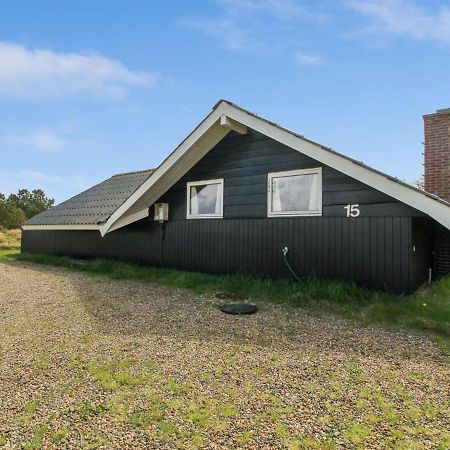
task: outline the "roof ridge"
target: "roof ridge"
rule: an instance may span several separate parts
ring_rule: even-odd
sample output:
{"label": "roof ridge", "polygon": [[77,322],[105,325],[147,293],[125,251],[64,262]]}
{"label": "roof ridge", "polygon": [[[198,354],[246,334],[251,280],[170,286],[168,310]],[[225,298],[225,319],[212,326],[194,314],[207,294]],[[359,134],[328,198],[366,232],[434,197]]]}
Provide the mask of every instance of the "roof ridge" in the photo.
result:
{"label": "roof ridge", "polygon": [[111,176],[111,178],[114,177],[118,176],[134,174],[148,172],[153,172],[157,169],[153,168],[148,169],[134,171],[124,172],[115,174]]}
{"label": "roof ridge", "polygon": [[[365,168],[371,171],[387,178],[397,183],[422,194],[445,205],[450,206],[450,202],[443,199],[436,195],[426,191],[414,185],[402,180],[395,176],[386,173],[368,165],[361,161],[359,161],[340,152],[331,147],[321,144],[294,131],[244,108],[235,103],[225,99],[220,99],[213,107],[213,111],[223,102],[269,124],[274,126],[281,130],[330,152]],[[442,110],[437,110],[440,111],[450,111],[450,107]]]}

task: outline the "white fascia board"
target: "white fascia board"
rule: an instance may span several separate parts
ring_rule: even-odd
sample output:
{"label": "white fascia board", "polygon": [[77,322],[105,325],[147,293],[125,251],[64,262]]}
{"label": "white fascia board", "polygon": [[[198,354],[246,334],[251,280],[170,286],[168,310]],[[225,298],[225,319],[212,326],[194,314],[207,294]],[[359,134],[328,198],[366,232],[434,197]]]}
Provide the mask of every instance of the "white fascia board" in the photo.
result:
{"label": "white fascia board", "polygon": [[223,114],[222,114],[220,118],[220,124],[221,126],[225,126],[236,132],[240,134],[246,134],[248,130],[246,126],[230,118]]}
{"label": "white fascia board", "polygon": [[113,224],[109,230],[109,231],[113,231],[131,223],[142,219],[149,216],[149,208],[145,209],[133,214],[124,216],[122,217]]}
{"label": "white fascia board", "polygon": [[100,230],[101,226],[100,225],[78,224],[56,225],[34,225],[30,224],[28,225],[23,225],[20,227],[24,230],[68,230],[66,231],[73,230]]}
{"label": "white fascia board", "polygon": [[211,135],[203,136],[189,151],[182,155],[178,161],[173,166],[169,167],[163,175],[157,179],[151,179],[152,183],[144,193],[132,203],[119,219],[115,222],[111,226],[106,232],[112,231],[113,226],[117,230],[116,224],[121,220],[135,213],[140,211],[144,208],[147,209],[155,202],[169,189],[192,167],[204,156],[219,142],[228,134],[230,130],[224,127],[214,125],[211,129]]}
{"label": "white fascia board", "polygon": [[[163,177],[169,169],[176,165],[177,161],[185,155],[214,125],[219,123],[222,113],[223,105],[219,105],[216,109],[211,112],[199,125],[163,162],[143,184],[115,211],[104,225],[100,229],[102,236],[109,232],[114,224],[123,216],[126,215],[127,211]],[[210,143],[211,147],[203,150],[205,155],[215,144],[216,139],[212,139]],[[227,127],[221,127],[223,136],[219,137],[222,138],[231,130]],[[195,157],[192,165],[186,165],[187,170],[197,162]],[[178,179],[176,175],[171,181],[173,185]]]}
{"label": "white fascia board", "polygon": [[[136,213],[130,209],[147,193],[148,206],[159,198],[163,193],[180,179],[203,156],[232,129],[236,129],[238,124],[255,130],[279,142],[374,188],[428,215],[450,230],[450,206],[434,199],[419,191],[392,180],[389,176],[374,171],[354,161],[318,145],[232,105],[223,100],[199,125],[168,157],[122,206],[118,208],[100,229],[102,236],[113,229],[113,225],[124,216]],[[214,127],[217,131],[208,136],[208,131]]]}
{"label": "white fascia board", "polygon": [[265,121],[225,102],[220,105],[223,106],[223,114],[279,142],[327,165],[380,191],[428,215],[450,230],[450,207],[443,203],[430,197],[423,193],[394,181],[387,176],[378,173],[342,156],[317,145]]}

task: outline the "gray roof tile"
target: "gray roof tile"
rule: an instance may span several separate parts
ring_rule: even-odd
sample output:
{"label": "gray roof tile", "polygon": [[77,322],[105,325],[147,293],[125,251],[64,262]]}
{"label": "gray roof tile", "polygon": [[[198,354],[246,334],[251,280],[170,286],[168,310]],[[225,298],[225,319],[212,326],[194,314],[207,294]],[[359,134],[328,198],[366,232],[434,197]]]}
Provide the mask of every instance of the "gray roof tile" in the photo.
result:
{"label": "gray roof tile", "polygon": [[98,225],[104,223],[114,212],[119,207],[150,177],[154,170],[148,170],[118,174],[65,201],[58,205],[26,221],[23,225]]}

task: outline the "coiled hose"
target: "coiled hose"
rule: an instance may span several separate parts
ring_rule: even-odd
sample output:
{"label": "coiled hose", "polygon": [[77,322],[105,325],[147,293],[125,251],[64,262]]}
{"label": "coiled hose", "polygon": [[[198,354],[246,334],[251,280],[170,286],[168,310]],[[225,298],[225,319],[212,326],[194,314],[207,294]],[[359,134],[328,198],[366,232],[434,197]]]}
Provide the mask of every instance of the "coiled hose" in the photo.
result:
{"label": "coiled hose", "polygon": [[282,252],[283,258],[286,265],[291,273],[298,282],[300,281],[300,279],[291,266],[287,258],[287,254],[289,250],[287,246],[286,246],[281,250]]}

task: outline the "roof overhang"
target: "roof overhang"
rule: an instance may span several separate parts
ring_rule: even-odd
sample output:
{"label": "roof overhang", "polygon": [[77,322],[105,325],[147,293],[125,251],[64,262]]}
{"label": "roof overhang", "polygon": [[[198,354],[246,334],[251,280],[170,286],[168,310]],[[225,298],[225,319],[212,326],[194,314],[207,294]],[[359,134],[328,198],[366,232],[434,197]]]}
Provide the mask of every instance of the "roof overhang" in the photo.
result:
{"label": "roof overhang", "polygon": [[117,209],[100,229],[102,236],[109,232],[117,229],[134,221],[133,217],[139,217],[155,202],[182,177],[217,144],[230,132],[234,131],[244,135],[247,131],[247,126],[229,116],[223,107],[219,106],[212,111],[194,130],[163,162],[147,180]]}
{"label": "roof overhang", "polygon": [[54,225],[49,224],[47,225],[21,225],[22,230],[66,230],[101,230],[101,225],[83,224],[76,224]]}
{"label": "roof overhang", "polygon": [[244,133],[250,128],[372,187],[430,216],[445,227],[450,229],[450,207],[448,203],[385,174],[368,167],[361,163],[320,145],[226,101],[222,100],[215,106],[213,110],[197,127],[168,157],[157,169],[111,216],[99,229],[102,235],[134,221],[156,201],[232,130]]}

